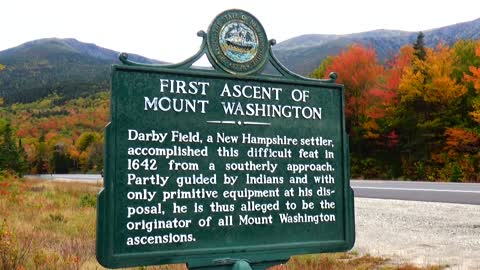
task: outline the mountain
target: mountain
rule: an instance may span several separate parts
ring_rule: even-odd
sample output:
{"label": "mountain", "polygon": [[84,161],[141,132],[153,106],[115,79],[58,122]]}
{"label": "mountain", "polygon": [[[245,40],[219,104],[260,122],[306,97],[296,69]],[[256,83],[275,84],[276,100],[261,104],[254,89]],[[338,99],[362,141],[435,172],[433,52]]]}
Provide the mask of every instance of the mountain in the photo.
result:
{"label": "mountain", "polygon": [[[0,63],[7,67],[0,72],[0,95],[7,104],[18,102],[30,102],[46,96],[52,93],[56,93],[67,99],[86,95],[109,88],[109,76],[111,64],[118,63],[118,52],[73,39],[48,38],[29,42],[13,48],[0,52]],[[418,32],[409,32],[384,29],[347,35],[321,35],[317,34],[298,36],[280,43],[274,46],[274,53],[281,63],[294,72],[305,76],[311,73],[329,55],[336,55],[343,49],[353,43],[357,43],[375,48],[379,59],[383,61],[396,54],[401,47],[407,44],[412,44],[416,39]],[[426,46],[433,47],[442,42],[451,45],[459,39],[480,39],[480,19],[472,21],[430,30],[424,31]],[[129,59],[139,62],[150,63],[162,63],[162,62],[135,55],[129,55]],[[275,73],[272,66],[267,67],[266,73]]]}
{"label": "mountain", "polygon": [[[357,43],[375,48],[380,61],[384,61],[397,53],[400,48],[407,44],[412,44],[416,39],[418,32],[409,32],[393,30],[376,30],[374,31],[344,35],[315,35],[317,34],[299,36],[282,42],[274,47],[274,54],[286,67],[295,72],[305,76],[311,73],[329,55],[336,55],[343,49],[353,43]],[[425,42],[428,47],[434,47],[441,42],[451,45],[460,39],[480,39],[480,18],[476,20],[430,30],[423,31],[425,35]]]}
{"label": "mountain", "polygon": [[[110,66],[114,63],[118,63],[118,52],[100,47],[94,44],[84,43],[74,39],[47,38],[28,42],[16,47],[9,49],[0,52],[0,63],[7,67],[0,72],[0,94],[7,104],[18,102],[30,102],[46,96],[52,93],[58,93],[67,99],[88,94],[109,88],[109,78]],[[159,63],[161,62],[136,55],[129,55],[130,60],[148,63]]]}

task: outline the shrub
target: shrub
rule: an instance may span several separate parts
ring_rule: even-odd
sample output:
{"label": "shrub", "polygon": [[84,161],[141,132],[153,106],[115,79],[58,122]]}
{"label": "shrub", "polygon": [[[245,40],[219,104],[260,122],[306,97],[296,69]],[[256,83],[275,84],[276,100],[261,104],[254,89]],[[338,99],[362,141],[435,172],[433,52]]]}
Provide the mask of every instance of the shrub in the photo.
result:
{"label": "shrub", "polygon": [[5,220],[0,224],[0,269],[10,269],[15,270],[20,268],[23,264],[26,258],[26,256],[29,250],[29,245],[21,245],[14,231],[10,229]]}
{"label": "shrub", "polygon": [[80,207],[96,207],[97,200],[96,195],[90,194],[86,193],[88,194],[83,194],[80,198]]}
{"label": "shrub", "polygon": [[57,214],[49,214],[50,219],[52,222],[59,223],[65,223],[66,221],[66,220],[63,214],[59,213],[55,213]]}

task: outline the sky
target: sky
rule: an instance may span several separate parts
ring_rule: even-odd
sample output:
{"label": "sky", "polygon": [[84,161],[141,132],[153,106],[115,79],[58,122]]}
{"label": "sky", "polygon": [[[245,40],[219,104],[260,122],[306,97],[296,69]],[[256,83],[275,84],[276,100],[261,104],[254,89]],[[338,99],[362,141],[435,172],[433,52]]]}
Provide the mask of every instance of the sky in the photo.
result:
{"label": "sky", "polygon": [[409,0],[337,0],[333,1],[315,0],[274,1],[258,0],[215,0],[189,1],[175,0],[157,1],[138,0],[134,1],[84,0],[59,1],[51,0],[0,0],[0,51],[16,46],[31,40],[54,37],[61,38],[74,38],[83,42],[94,43],[99,46],[118,51],[138,54],[151,58],[171,62],[179,62],[193,55],[199,48],[201,39],[195,35],[200,30],[207,30],[209,25],[216,15],[225,10],[235,8],[244,10],[254,15],[262,24],[269,39],[274,38],[279,42],[304,34],[345,34],[362,32],[379,29],[414,31],[427,30],[480,18],[480,1],[476,0],[435,1]]}

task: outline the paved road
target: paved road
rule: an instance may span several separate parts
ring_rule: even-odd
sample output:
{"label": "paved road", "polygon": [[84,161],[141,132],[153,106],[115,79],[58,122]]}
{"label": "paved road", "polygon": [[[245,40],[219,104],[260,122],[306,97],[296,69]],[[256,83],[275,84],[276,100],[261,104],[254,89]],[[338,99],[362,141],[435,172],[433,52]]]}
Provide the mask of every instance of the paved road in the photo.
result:
{"label": "paved road", "polygon": [[43,174],[41,175],[26,175],[23,177],[33,179],[39,179],[55,181],[74,182],[100,182],[104,180],[100,174]]}
{"label": "paved road", "polygon": [[[455,203],[480,205],[480,184],[464,183],[449,183],[427,182],[396,181],[362,180],[352,180],[351,185],[354,190],[356,197],[365,198],[393,199],[402,200],[437,202]],[[103,181],[101,175],[97,174],[46,174],[44,175],[28,175],[27,178],[39,178],[47,180],[62,181],[89,182],[99,182]]]}
{"label": "paved road", "polygon": [[471,204],[480,205],[480,184],[468,183],[449,183],[427,182],[395,181],[383,181],[361,180],[352,180],[351,185],[354,190],[356,197],[370,198],[391,199],[419,201]]}

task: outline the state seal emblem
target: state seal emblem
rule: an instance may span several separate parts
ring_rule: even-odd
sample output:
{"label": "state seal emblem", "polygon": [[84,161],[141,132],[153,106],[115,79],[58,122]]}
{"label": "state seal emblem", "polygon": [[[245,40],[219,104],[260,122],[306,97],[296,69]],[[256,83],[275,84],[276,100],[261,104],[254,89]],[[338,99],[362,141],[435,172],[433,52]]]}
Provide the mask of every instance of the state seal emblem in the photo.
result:
{"label": "state seal emblem", "polygon": [[229,59],[237,63],[245,63],[253,59],[257,53],[258,45],[258,38],[255,32],[248,26],[240,21],[233,21],[222,28],[220,32],[219,41],[222,51]]}
{"label": "state seal emblem", "polygon": [[208,46],[208,54],[214,64],[215,65],[225,71],[237,75],[248,75],[260,71],[266,63],[268,50],[268,41],[264,29],[258,20],[252,15],[244,11],[235,9],[225,11],[218,15],[209,27],[207,40]]}

